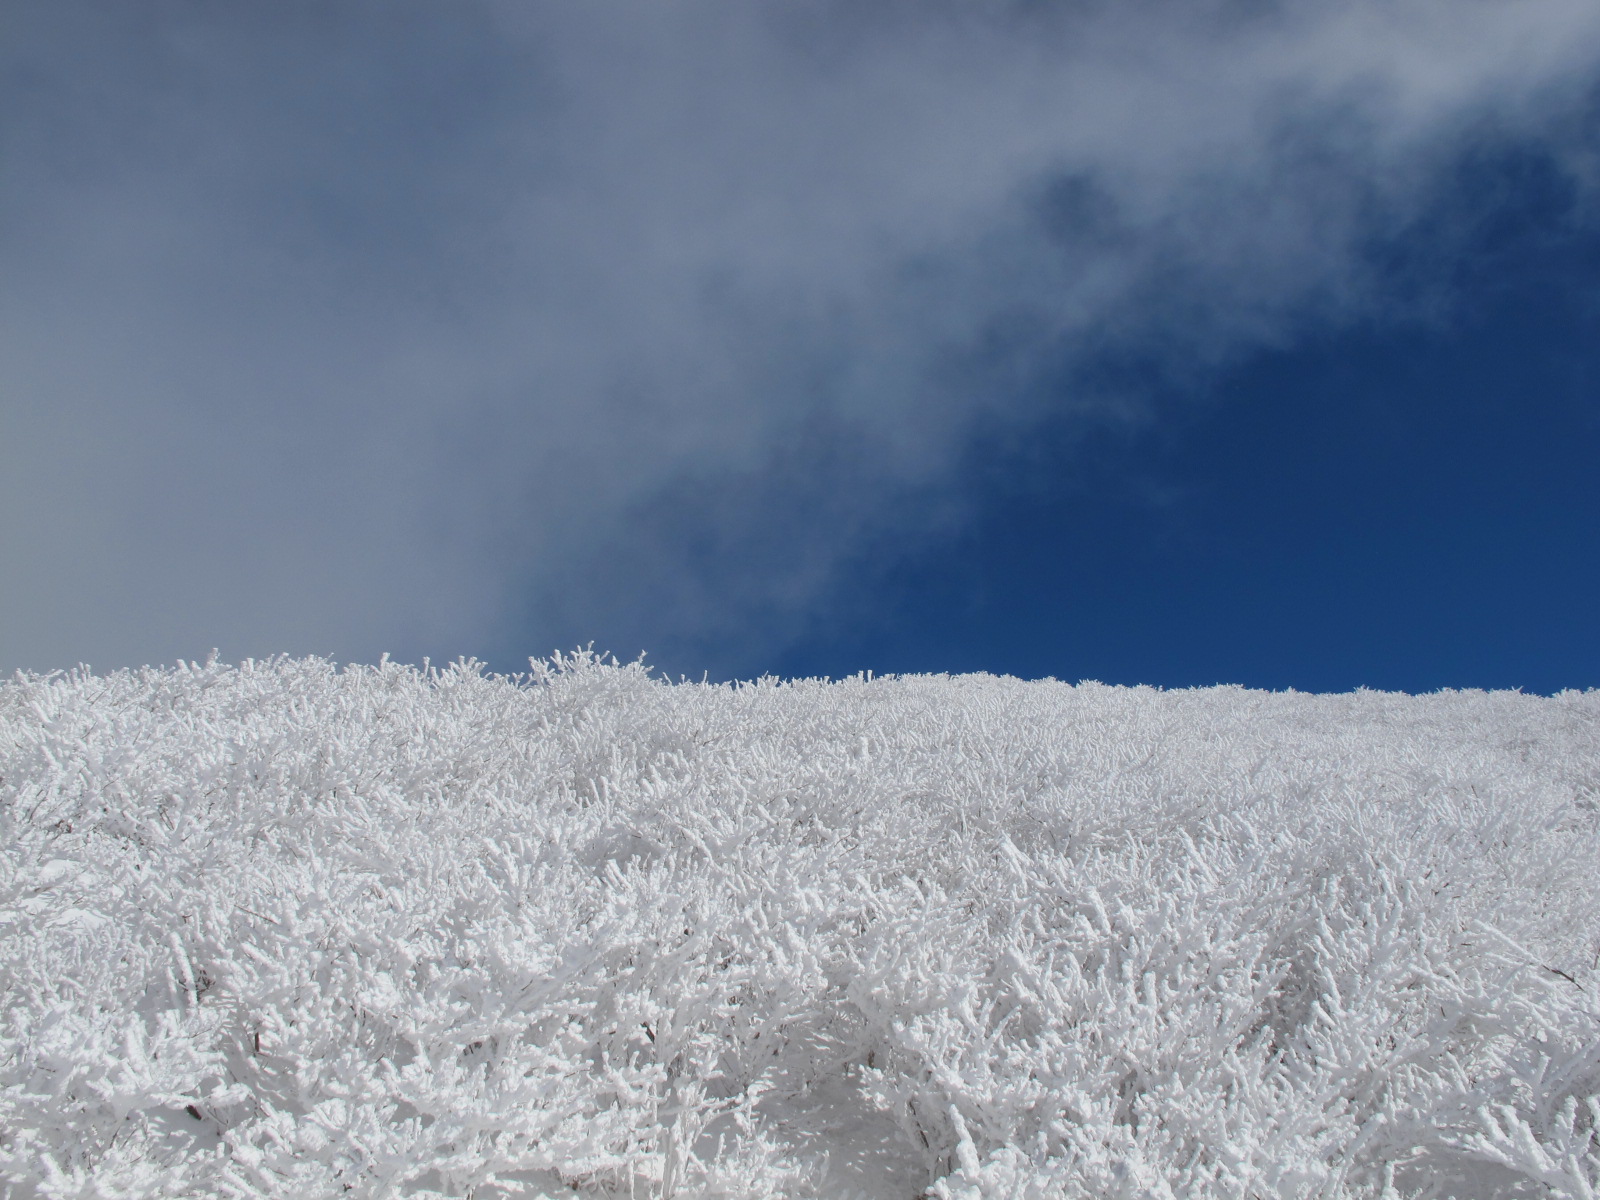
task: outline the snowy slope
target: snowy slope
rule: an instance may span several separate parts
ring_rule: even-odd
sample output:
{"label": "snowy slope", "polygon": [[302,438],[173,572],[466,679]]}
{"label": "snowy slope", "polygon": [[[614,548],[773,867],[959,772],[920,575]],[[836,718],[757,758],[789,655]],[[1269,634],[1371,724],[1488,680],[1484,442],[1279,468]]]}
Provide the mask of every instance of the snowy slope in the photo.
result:
{"label": "snowy slope", "polygon": [[1600,693],[1311,696],[1223,688],[1175,692],[978,677],[674,686],[579,654],[513,682],[472,668],[337,667],[316,659],[16,679],[0,688],[0,1174],[12,1197],[799,1196],[892,1198],[1518,1196],[1593,1197],[1600,1161]]}

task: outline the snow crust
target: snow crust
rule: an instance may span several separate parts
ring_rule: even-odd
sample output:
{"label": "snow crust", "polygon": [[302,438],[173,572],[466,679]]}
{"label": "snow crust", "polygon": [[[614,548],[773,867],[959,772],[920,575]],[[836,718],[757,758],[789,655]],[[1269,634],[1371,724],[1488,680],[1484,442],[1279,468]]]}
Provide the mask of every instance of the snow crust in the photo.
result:
{"label": "snow crust", "polygon": [[1227,688],[1169,692],[976,676],[673,685],[584,653],[537,664],[529,677],[294,660],[17,677],[0,689],[0,1188],[5,1197],[844,1197],[991,1200],[1229,1197],[1594,1197],[1600,1174],[1600,693],[1274,694]]}

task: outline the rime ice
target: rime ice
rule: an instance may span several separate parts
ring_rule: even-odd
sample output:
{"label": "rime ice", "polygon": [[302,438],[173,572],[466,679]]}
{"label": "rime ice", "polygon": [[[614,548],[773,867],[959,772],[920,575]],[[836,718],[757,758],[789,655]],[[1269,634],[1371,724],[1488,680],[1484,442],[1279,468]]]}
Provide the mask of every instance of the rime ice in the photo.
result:
{"label": "rime ice", "polygon": [[0,694],[0,1174],[12,1197],[839,1197],[1028,1200],[1116,1197],[1592,1197],[1600,1174],[1600,693],[1272,694],[1228,688],[1168,692],[972,676],[682,685],[578,654],[506,680],[463,663],[442,672],[295,660],[15,678]]}

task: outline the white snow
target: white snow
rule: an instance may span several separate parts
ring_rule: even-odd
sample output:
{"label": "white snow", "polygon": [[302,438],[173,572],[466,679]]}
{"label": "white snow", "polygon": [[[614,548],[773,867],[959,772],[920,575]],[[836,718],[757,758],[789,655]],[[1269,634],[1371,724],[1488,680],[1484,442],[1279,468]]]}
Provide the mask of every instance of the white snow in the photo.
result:
{"label": "white snow", "polygon": [[1169,692],[976,676],[676,685],[580,653],[507,680],[477,668],[338,667],[319,659],[15,677],[0,702],[0,1197],[798,1197],[977,1200],[1448,1196],[1594,1198],[1600,1175],[1600,693],[1277,694],[1222,688]]}

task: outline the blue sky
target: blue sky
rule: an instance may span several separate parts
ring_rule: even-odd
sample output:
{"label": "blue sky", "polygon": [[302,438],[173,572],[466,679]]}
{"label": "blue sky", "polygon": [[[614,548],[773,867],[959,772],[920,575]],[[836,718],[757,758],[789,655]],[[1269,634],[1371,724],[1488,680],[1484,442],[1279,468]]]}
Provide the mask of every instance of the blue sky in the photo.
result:
{"label": "blue sky", "polygon": [[1600,686],[1596,593],[1596,85],[1600,80],[1600,10],[1575,0],[960,3],[740,6],[726,0],[189,5],[28,0],[9,9],[0,58],[0,407],[0,668],[114,667],[186,657],[321,653],[348,660],[476,655],[500,669],[582,642],[692,676],[975,670],[1174,685],[1228,681],[1301,689]]}
{"label": "blue sky", "polygon": [[[1535,271],[1478,317],[1444,331],[1354,332],[1252,359],[1212,385],[1177,430],[1145,431],[1061,446],[1047,435],[1022,474],[992,478],[973,519],[960,533],[914,552],[861,594],[844,593],[855,621],[810,631],[779,660],[779,672],[841,674],[858,662],[882,671],[977,670],[1172,686],[1224,682],[1305,690],[1513,687],[1542,691],[1594,686],[1600,675],[1600,494],[1593,469],[1600,460],[1600,416],[1595,409],[1600,328],[1581,275],[1562,263],[1557,278]],[[988,459],[976,471],[1013,472],[1016,464]],[[1567,289],[1555,298],[1534,292],[1536,281]]]}
{"label": "blue sky", "polygon": [[[1303,334],[1284,346],[1251,354],[1202,384],[1151,383],[1140,391],[1159,400],[1161,419],[1081,440],[1081,430],[1048,423],[1025,450],[1013,444],[974,452],[967,477],[984,481],[974,514],[958,532],[911,552],[868,588],[843,590],[833,614],[850,608],[851,620],[819,623],[781,657],[780,673],[844,673],[858,664],[881,671],[976,670],[1177,686],[1229,682],[1297,690],[1507,688],[1543,691],[1600,686],[1600,479],[1600,233],[1584,224],[1574,191],[1542,164],[1514,155],[1476,166],[1462,188],[1494,200],[1480,209],[1469,236],[1451,247],[1449,288],[1424,313]],[[1373,253],[1389,259],[1400,291],[1409,260],[1439,250],[1426,226]]]}

